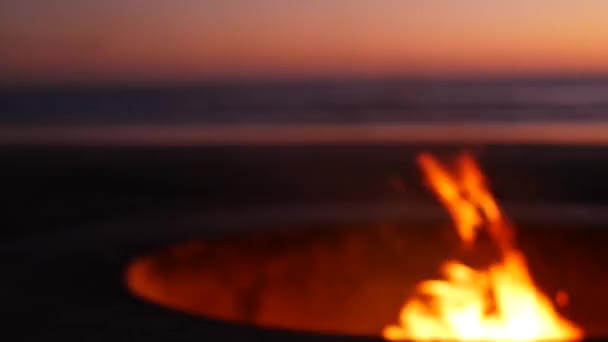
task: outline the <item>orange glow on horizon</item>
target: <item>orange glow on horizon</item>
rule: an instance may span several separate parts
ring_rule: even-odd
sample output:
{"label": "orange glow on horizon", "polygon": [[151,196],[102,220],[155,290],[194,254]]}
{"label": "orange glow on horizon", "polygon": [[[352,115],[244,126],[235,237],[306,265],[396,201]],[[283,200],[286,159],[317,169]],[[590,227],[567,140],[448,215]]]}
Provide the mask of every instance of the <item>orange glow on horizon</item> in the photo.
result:
{"label": "orange glow on horizon", "polygon": [[253,1],[237,0],[199,4],[194,1],[172,6],[156,0],[142,4],[134,1],[131,5],[111,3],[99,11],[93,4],[76,6],[72,11],[61,11],[42,4],[34,10],[25,5],[9,7],[0,16],[0,73],[9,79],[71,76],[92,78],[124,75],[156,78],[339,75],[379,75],[404,74],[423,75],[598,72],[608,72],[607,2],[591,0],[582,1],[548,0],[497,2],[470,0],[455,2],[433,0],[420,2],[385,0],[372,4],[365,1],[312,1],[308,2],[259,0]]}

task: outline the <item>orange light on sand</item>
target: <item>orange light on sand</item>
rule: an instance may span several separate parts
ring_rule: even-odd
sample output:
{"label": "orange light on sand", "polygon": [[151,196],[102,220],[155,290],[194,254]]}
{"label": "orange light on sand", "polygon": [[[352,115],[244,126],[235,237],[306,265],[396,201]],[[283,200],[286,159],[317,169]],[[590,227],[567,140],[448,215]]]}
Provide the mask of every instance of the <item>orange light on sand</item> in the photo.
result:
{"label": "orange light on sand", "polygon": [[[525,257],[515,246],[513,239],[513,230],[486,186],[483,175],[470,155],[466,154],[459,157],[456,170],[452,172],[429,154],[420,154],[418,161],[425,174],[428,184],[448,210],[456,227],[459,236],[466,247],[473,248],[478,233],[484,228],[495,243],[500,254],[500,260],[484,269],[475,269],[457,261],[446,261],[440,270],[445,280],[427,280],[419,284],[418,295],[408,300],[401,309],[398,325],[388,325],[383,332],[384,339],[397,341],[402,340],[432,341],[441,340],[466,341],[503,341],[580,340],[584,333],[578,326],[564,318],[556,311],[551,300],[536,287],[528,269]],[[559,302],[566,302],[567,294],[561,293]]]}

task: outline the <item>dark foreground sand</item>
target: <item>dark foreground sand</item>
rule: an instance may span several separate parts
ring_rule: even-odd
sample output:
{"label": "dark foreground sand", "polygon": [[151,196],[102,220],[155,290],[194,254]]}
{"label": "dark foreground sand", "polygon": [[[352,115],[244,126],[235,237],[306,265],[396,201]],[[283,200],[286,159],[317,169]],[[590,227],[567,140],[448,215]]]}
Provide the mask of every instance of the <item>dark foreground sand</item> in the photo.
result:
{"label": "dark foreground sand", "polygon": [[484,171],[488,174],[493,190],[502,202],[516,202],[525,204],[556,203],[608,204],[608,148],[584,146],[524,146],[408,145],[381,145],[271,146],[127,147],[0,147],[0,186],[3,198],[0,240],[40,231],[49,231],[152,212],[185,208],[220,209],[291,204],[360,203],[377,203],[381,201],[401,201],[433,203],[433,199],[423,185],[415,161],[415,154],[421,151],[431,151],[448,156],[464,148],[475,150]]}
{"label": "dark foreground sand", "polygon": [[[124,267],[134,256],[156,252],[166,246],[195,239],[225,239],[212,245],[219,251],[237,247],[237,261],[222,262],[222,252],[215,253],[227,271],[242,264],[238,260],[260,254],[258,241],[273,255],[321,244],[332,262],[328,270],[337,284],[347,281],[333,269],[342,270],[342,259],[331,251],[352,233],[365,252],[358,256],[362,268],[344,268],[346,280],[361,284],[378,278],[366,276],[375,269],[404,279],[389,279],[391,299],[377,302],[395,312],[405,293],[396,301],[391,300],[403,282],[435,272],[437,260],[442,260],[450,240],[446,219],[422,184],[413,160],[417,151],[430,150],[448,154],[460,146],[389,146],[254,147],[89,149],[5,148],[0,152],[4,206],[0,252],[3,276],[0,300],[7,319],[4,331],[16,330],[23,340],[55,338],[66,341],[188,341],[241,339],[246,340],[335,340],[335,337],[262,330],[174,313],[132,297],[123,284]],[[603,295],[607,257],[605,245],[608,241],[603,207],[608,203],[608,150],[597,147],[492,147],[475,148],[499,199],[511,208],[544,207],[533,221],[514,208],[515,218],[522,217],[521,245],[528,255],[535,279],[550,293],[562,287],[573,293],[567,314],[604,337],[608,296]],[[263,214],[268,208],[305,207],[313,205],[322,215],[299,210],[299,215]],[[393,212],[380,203],[403,204],[405,211],[418,215],[383,218]],[[392,272],[413,260],[423,260],[402,273]],[[399,237],[387,241],[385,225],[402,227],[388,229]],[[404,242],[406,248],[383,247],[390,241]],[[372,331],[385,319],[379,317],[364,330]],[[359,208],[370,203],[381,206],[367,213]],[[563,208],[572,204],[576,210],[556,210],[557,216],[545,208]],[[260,232],[271,229],[283,231],[287,236]],[[245,230],[255,235],[247,237],[238,232]],[[253,303],[245,313],[255,312]],[[224,240],[236,236],[237,243]],[[351,206],[349,210],[331,203]]]}

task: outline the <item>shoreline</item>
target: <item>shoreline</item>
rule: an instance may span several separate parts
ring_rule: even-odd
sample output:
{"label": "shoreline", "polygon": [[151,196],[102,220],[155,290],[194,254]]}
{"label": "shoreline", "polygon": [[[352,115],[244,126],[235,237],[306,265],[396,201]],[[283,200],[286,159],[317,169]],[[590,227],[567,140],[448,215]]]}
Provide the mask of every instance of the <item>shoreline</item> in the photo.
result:
{"label": "shoreline", "polygon": [[105,145],[109,146],[132,145],[155,146],[254,145],[312,145],[335,144],[343,145],[360,144],[405,144],[428,143],[453,144],[496,144],[519,145],[533,144],[546,145],[608,145],[608,122],[581,123],[577,122],[529,122],[525,123],[460,123],[366,124],[307,124],[297,125],[271,124],[207,125],[203,124],[183,125],[112,125],[44,126],[8,125],[0,126],[0,145],[9,146],[44,145]]}

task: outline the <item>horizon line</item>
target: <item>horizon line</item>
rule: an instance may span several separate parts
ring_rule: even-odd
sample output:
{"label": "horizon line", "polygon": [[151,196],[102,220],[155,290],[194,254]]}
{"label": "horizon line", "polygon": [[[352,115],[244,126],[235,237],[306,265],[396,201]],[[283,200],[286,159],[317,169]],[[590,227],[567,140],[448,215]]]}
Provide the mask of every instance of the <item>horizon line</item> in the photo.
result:
{"label": "horizon line", "polygon": [[122,79],[118,78],[100,79],[42,79],[0,80],[0,88],[45,87],[68,87],[125,86],[189,85],[206,84],[247,84],[270,83],[303,83],[326,82],[453,82],[489,82],[532,81],[563,81],[586,80],[608,81],[608,70],[600,72],[530,72],[514,73],[444,74],[405,74],[351,75],[280,75],[272,77],[240,76],[185,78],[148,78]]}

